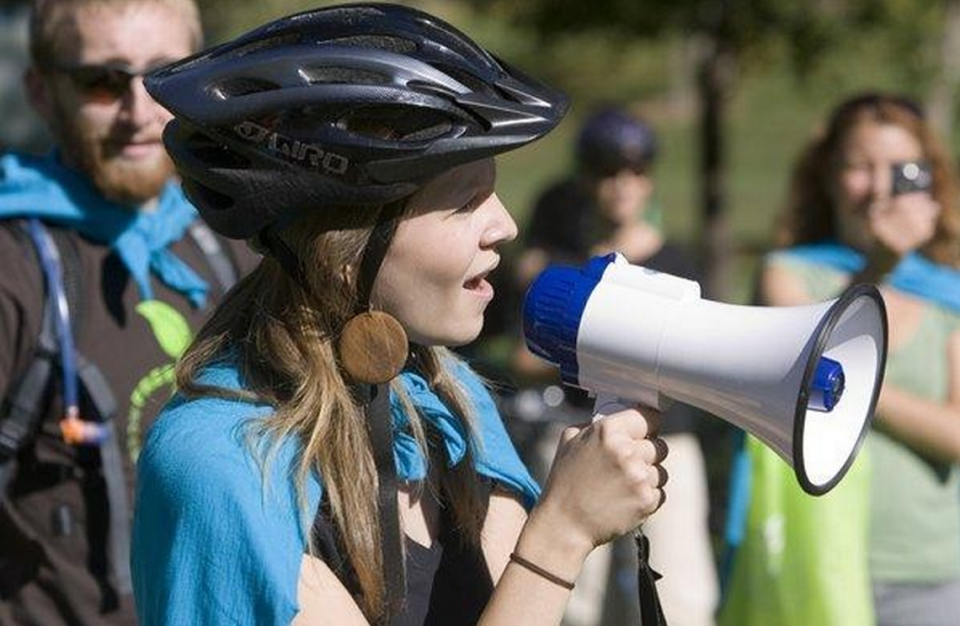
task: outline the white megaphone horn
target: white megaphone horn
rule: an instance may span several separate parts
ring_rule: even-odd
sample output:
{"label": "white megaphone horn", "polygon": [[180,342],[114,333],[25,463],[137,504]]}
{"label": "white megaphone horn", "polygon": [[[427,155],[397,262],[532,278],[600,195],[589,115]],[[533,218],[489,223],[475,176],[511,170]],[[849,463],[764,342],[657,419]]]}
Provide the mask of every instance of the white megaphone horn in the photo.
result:
{"label": "white megaphone horn", "polygon": [[796,307],[762,307],[730,305],[702,299],[698,283],[629,264],[619,253],[593,258],[584,268],[554,266],[547,269],[532,283],[524,302],[524,334],[530,351],[559,367],[564,382],[597,395],[597,406],[612,399],[619,404],[639,403],[664,410],[671,398],[705,410],[758,437],[793,467],[804,491],[820,496],[836,485],[850,467],[871,424],[884,373],[887,343],[887,323],[884,302],[875,286],[855,285],[833,301]]}

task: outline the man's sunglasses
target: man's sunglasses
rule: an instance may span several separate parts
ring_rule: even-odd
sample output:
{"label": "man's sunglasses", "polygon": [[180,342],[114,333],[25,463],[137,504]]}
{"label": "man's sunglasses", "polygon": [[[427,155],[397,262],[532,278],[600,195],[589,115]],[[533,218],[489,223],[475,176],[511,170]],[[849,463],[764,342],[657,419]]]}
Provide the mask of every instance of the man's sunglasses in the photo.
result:
{"label": "man's sunglasses", "polygon": [[126,66],[109,64],[97,65],[56,65],[51,69],[68,77],[80,93],[86,98],[92,101],[107,103],[115,101],[125,95],[134,79],[143,77],[158,68],[168,63],[164,62],[140,71],[135,71]]}

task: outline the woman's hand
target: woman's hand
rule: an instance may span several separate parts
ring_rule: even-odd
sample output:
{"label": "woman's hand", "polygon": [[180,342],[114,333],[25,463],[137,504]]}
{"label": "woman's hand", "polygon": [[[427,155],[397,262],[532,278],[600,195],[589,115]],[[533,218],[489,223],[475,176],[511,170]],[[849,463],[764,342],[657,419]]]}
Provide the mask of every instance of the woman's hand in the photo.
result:
{"label": "woman's hand", "polygon": [[939,204],[926,192],[916,192],[891,197],[884,201],[873,204],[868,211],[868,226],[880,249],[878,254],[893,257],[897,260],[903,256],[923,246],[933,238],[941,208]]}
{"label": "woman's hand", "polygon": [[[577,579],[584,561],[593,548],[635,528],[661,505],[664,498],[662,488],[668,477],[659,464],[666,455],[666,444],[656,436],[661,414],[652,409],[628,409],[611,414],[589,425],[567,428],[564,432],[540,502],[530,514],[514,549],[516,554],[563,581],[573,582]],[[480,624],[560,624],[569,593],[568,587],[521,565],[507,566]]]}
{"label": "woman's hand", "polygon": [[660,414],[655,409],[625,409],[587,425],[567,428],[564,432],[539,506],[533,513],[533,517],[548,517],[557,528],[562,528],[567,540],[580,545],[587,553],[595,547],[630,531],[658,509],[664,499],[663,487],[667,477],[661,464],[667,453],[666,444],[658,436]]}

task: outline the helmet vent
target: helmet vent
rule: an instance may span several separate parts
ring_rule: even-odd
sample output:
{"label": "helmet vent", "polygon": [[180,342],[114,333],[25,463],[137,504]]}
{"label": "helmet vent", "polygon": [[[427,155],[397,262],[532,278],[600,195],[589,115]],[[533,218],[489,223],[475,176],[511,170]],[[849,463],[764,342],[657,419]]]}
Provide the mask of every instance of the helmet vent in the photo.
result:
{"label": "helmet vent", "polygon": [[230,79],[223,81],[214,88],[214,92],[223,99],[227,99],[251,94],[264,92],[278,89],[280,85],[263,79],[246,77],[239,77]]}
{"label": "helmet vent", "polygon": [[417,50],[418,46],[415,41],[405,38],[388,35],[359,35],[332,39],[325,42],[330,44],[381,50],[404,54],[410,53]]}
{"label": "helmet vent", "polygon": [[414,107],[393,105],[395,106],[366,107],[354,111],[340,120],[338,126],[355,134],[378,139],[387,139],[413,142],[426,141],[449,135],[455,127],[449,118],[434,111]]}
{"label": "helmet vent", "polygon": [[219,56],[215,51],[211,57],[218,57],[222,59],[228,59],[241,57],[262,50],[274,48],[278,48],[298,43],[303,39],[299,31],[287,31],[282,33],[262,39],[256,40],[240,46],[226,50]]}
{"label": "helmet vent", "polygon": [[467,72],[449,65],[435,64],[438,69],[447,74],[471,90],[471,92],[489,95],[495,95],[491,87],[482,80],[475,76]]}
{"label": "helmet vent", "polygon": [[388,84],[391,80],[382,74],[375,72],[353,68],[339,67],[312,67],[302,69],[301,74],[312,84],[362,84],[373,85]]}
{"label": "helmet vent", "polygon": [[406,84],[409,88],[418,90],[433,95],[438,95],[449,98],[456,98],[459,94],[451,88],[442,85],[416,80],[411,80]]}

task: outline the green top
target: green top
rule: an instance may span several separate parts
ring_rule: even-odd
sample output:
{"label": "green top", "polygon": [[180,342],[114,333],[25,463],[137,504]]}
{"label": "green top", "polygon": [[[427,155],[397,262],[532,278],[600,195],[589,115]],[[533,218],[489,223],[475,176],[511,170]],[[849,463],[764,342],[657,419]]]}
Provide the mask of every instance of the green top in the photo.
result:
{"label": "green top", "polygon": [[[897,583],[916,583],[935,582],[960,578],[960,468],[955,465],[931,460],[875,429],[866,440],[871,458],[871,514],[869,556],[871,576],[876,582]],[[949,367],[946,347],[951,334],[960,330],[960,316],[931,303],[926,303],[919,328],[906,343],[888,351],[884,383],[933,401],[942,402],[949,397]],[[795,272],[803,281],[809,294],[817,301],[836,297],[848,280],[848,276],[834,269],[775,254],[769,261]]]}

